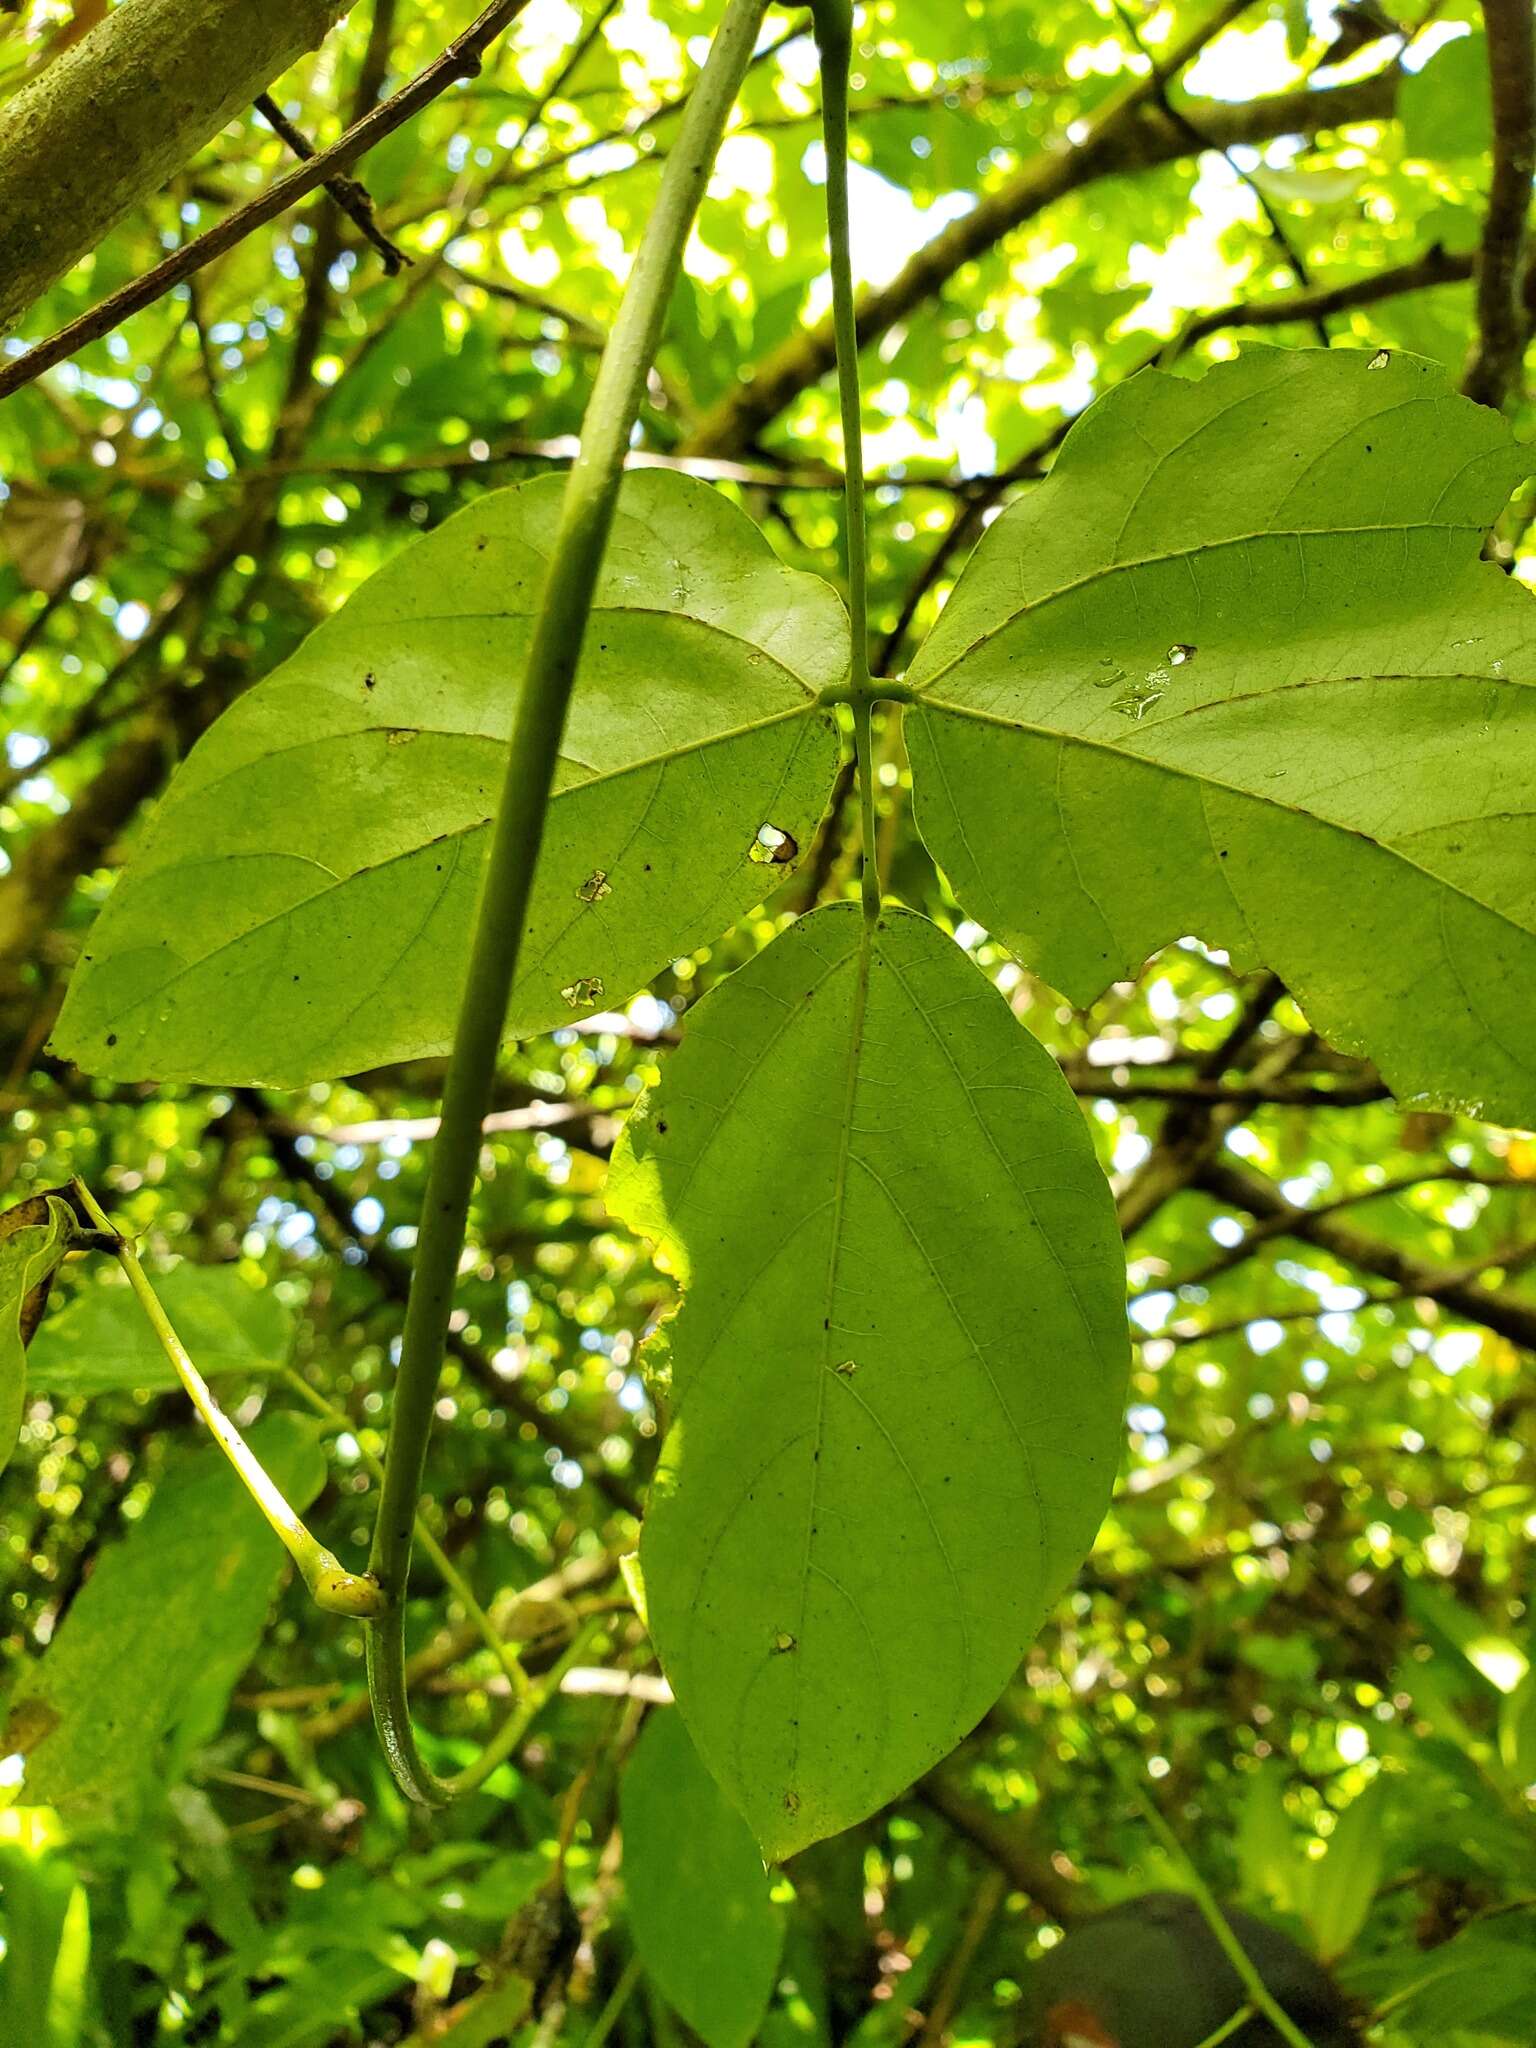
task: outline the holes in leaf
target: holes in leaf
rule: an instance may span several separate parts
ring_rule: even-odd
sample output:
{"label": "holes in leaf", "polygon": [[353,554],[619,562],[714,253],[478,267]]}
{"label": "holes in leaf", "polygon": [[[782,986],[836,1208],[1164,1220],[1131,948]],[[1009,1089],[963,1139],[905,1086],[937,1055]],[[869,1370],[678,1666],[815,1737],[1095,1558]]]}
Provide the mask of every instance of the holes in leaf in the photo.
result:
{"label": "holes in leaf", "polygon": [[391,747],[405,746],[414,743],[420,736],[418,729],[406,728],[390,729],[387,735],[387,744]]}
{"label": "holes in leaf", "polygon": [[798,855],[798,843],[793,836],[769,822],[765,822],[759,828],[749,849],[749,858],[757,864],[780,866],[790,864]]}
{"label": "holes in leaf", "polygon": [[1174,643],[1168,651],[1167,660],[1171,666],[1182,666],[1192,660],[1198,652],[1197,646],[1187,643]]}
{"label": "holes in leaf", "polygon": [[587,904],[593,904],[610,895],[612,891],[606,870],[594,869],[590,875],[580,884],[577,893],[580,899]]}
{"label": "holes in leaf", "polygon": [[1372,357],[1367,365],[1368,369],[1374,371],[1386,368],[1391,360],[1391,351],[1385,348],[1377,351]]}
{"label": "holes in leaf", "polygon": [[579,1010],[596,1008],[604,997],[605,989],[602,977],[581,977],[562,988],[561,995],[571,1008]]}

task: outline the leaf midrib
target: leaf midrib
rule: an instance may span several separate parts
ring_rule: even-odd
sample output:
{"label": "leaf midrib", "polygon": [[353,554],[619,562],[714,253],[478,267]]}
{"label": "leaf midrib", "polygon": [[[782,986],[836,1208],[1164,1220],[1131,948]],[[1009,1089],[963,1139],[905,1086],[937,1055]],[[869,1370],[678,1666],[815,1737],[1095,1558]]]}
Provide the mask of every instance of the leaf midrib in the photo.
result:
{"label": "leaf midrib", "polygon": [[[950,671],[988,645],[1021,620],[1083,590],[1145,568],[1158,567],[1233,548],[1271,541],[1331,540],[1370,535],[1425,532],[1482,534],[1483,526],[1460,523],[1431,525],[1422,520],[1351,526],[1284,529],[1262,529],[1101,566],[1028,600],[962,647],[926,680],[913,686],[915,700],[921,702]],[[1469,565],[1463,565],[1460,576],[1465,579]]]}

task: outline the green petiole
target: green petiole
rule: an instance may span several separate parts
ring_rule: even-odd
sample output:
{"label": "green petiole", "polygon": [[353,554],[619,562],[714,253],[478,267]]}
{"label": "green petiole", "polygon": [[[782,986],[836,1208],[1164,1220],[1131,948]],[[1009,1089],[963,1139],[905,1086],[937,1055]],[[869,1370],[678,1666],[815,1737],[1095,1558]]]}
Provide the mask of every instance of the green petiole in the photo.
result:
{"label": "green petiole", "polygon": [[289,1552],[316,1603],[328,1612],[366,1619],[376,1616],[383,1608],[382,1590],[371,1576],[351,1572],[309,1531],[221,1408],[165,1314],[131,1242],[116,1231],[86,1185],[78,1177],[70,1183],[81,1207],[110,1244],[156,1337],[205,1424],[238,1473],[261,1512]]}

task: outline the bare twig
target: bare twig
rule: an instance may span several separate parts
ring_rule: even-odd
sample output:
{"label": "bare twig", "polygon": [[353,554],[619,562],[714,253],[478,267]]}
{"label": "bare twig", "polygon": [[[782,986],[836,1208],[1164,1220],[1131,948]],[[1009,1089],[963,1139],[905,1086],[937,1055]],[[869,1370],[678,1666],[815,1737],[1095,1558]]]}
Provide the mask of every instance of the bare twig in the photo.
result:
{"label": "bare twig", "polygon": [[[325,180],[323,189],[380,255],[387,275],[395,275],[412,260],[377,224],[370,195],[361,182],[343,173]],[[290,122],[268,92],[262,93],[253,104],[266,122],[301,162],[312,162],[318,153],[301,131]]]}

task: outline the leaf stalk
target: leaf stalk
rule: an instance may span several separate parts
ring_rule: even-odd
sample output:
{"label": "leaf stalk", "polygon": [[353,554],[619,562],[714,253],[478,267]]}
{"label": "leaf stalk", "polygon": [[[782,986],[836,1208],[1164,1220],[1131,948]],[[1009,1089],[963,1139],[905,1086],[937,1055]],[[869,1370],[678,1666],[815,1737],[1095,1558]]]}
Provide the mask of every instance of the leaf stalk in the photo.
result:
{"label": "leaf stalk", "polygon": [[129,1239],[114,1231],[106,1215],[84,1182],[77,1177],[70,1185],[80,1205],[100,1232],[113,1239],[113,1249],[133,1292],[163,1350],[199,1414],[294,1561],[316,1603],[327,1612],[367,1619],[383,1610],[383,1592],[371,1577],[351,1572],[310,1531],[221,1408],[169,1320]]}

